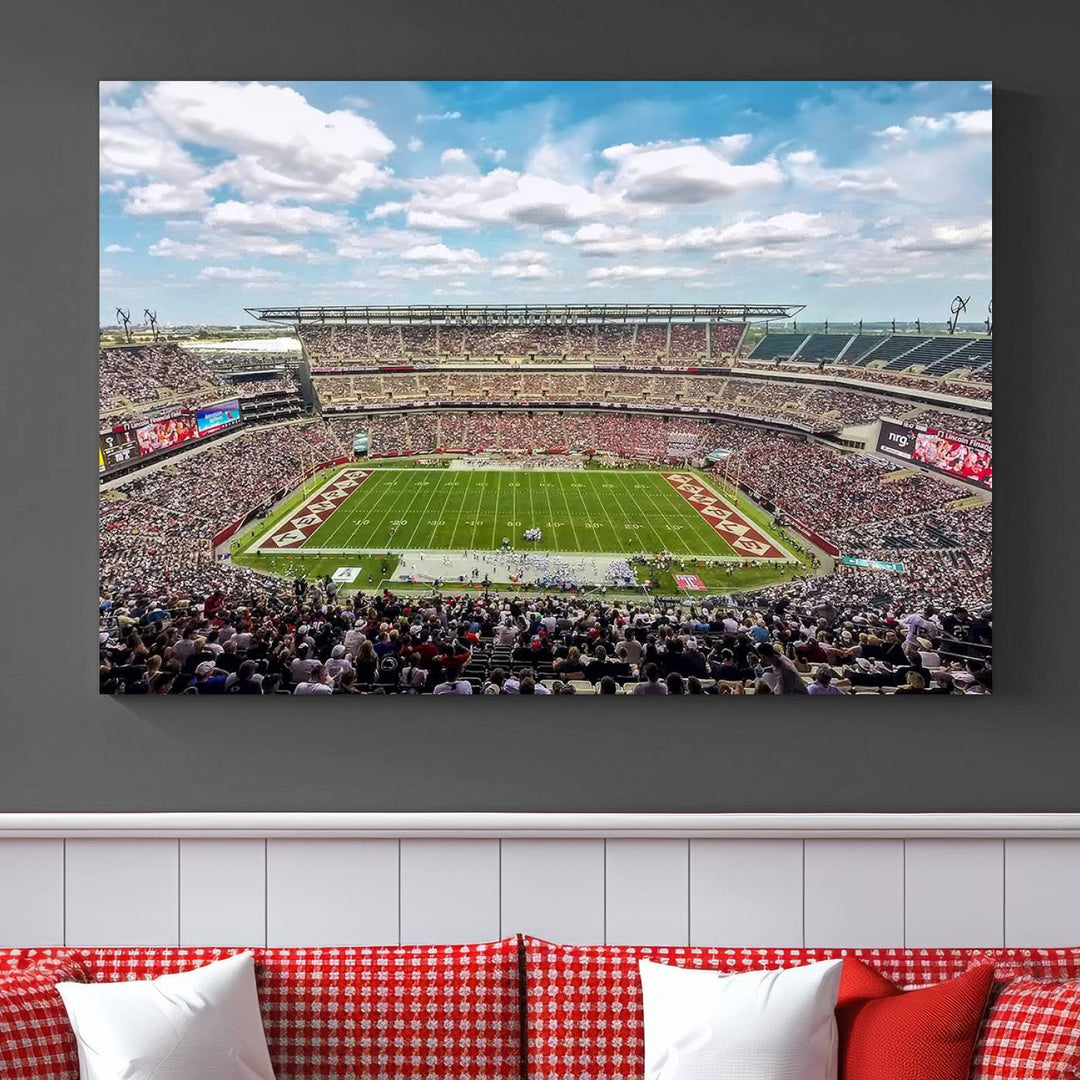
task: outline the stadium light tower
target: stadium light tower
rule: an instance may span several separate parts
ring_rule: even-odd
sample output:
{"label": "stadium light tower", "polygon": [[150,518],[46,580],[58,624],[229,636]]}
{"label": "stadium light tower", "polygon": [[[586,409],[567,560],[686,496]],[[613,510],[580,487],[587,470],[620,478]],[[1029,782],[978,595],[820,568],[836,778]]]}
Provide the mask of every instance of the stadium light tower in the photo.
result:
{"label": "stadium light tower", "polygon": [[916,317],[915,322],[916,328],[916,332],[921,334],[921,319],[918,317]]}
{"label": "stadium light tower", "polygon": [[156,311],[152,313],[148,309],[144,309],[144,315],[147,319],[152,333],[153,341],[157,344],[159,337],[157,327],[157,315]]}
{"label": "stadium light tower", "polygon": [[992,314],[993,310],[992,303],[993,305],[992,296],[988,303],[987,310],[987,316],[984,322],[985,322],[987,335],[992,335]]}
{"label": "stadium light tower", "polygon": [[118,320],[122,323],[126,340],[129,344],[131,340],[131,335],[129,326],[130,322],[130,310],[124,311],[118,307],[116,313]]}
{"label": "stadium light tower", "polygon": [[954,334],[958,325],[959,315],[967,310],[967,305],[971,298],[964,299],[959,295],[954,297],[950,306],[950,310],[952,317],[948,325],[949,334]]}

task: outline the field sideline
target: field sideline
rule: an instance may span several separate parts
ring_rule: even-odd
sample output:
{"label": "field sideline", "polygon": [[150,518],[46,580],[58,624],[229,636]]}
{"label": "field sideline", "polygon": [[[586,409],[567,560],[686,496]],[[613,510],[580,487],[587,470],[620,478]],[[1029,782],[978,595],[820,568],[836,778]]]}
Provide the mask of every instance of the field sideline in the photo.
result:
{"label": "field sideline", "polygon": [[[700,485],[699,477],[656,470],[473,470],[366,468],[359,464],[340,469],[300,506],[294,506],[244,550],[249,554],[280,554],[284,551],[307,555],[498,549],[506,536],[517,549],[531,546],[543,551],[623,555],[668,551],[677,557],[734,561],[758,558],[791,559],[788,552],[712,490],[707,493],[708,506],[693,505],[672,476]],[[541,528],[542,540],[530,546],[523,538],[525,529]]]}

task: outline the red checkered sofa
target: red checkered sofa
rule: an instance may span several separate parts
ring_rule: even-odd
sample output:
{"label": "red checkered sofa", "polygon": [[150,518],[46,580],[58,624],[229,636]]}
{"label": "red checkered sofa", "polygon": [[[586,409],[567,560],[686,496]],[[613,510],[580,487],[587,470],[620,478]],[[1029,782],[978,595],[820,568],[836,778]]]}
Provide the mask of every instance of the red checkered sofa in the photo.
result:
{"label": "red checkered sofa", "polygon": [[[519,941],[513,937],[498,942],[467,945],[254,949],[259,1000],[276,1080],[522,1080]],[[45,958],[72,956],[81,960],[95,981],[142,979],[193,969],[245,950],[208,948],[131,948],[0,950],[0,970],[25,967]],[[18,1033],[0,1031],[0,1079],[77,1080],[73,1038],[71,1060],[40,1067],[40,1046],[17,1047]]]}
{"label": "red checkered sofa", "polygon": [[[993,963],[997,982],[975,1059],[974,1080],[1080,1076],[1080,995],[1058,993],[1063,981],[1080,979],[1080,948],[979,950],[969,949],[794,949],[559,945],[529,937],[511,937],[499,942],[470,945],[254,949],[260,1004],[277,1080],[632,1080],[643,1073],[643,1025],[638,960],[727,971],[790,967],[845,955],[857,956],[899,986],[913,988],[952,979],[977,964]],[[0,949],[0,974],[47,959],[76,958],[97,981],[149,978],[194,968],[242,950],[208,948],[99,948],[91,949]],[[0,1032],[0,1077],[39,1080],[75,1080],[71,1062],[33,1063],[31,1048],[18,1049],[18,1032]],[[1024,1060],[1032,1031],[1044,1034],[1039,1060]]]}

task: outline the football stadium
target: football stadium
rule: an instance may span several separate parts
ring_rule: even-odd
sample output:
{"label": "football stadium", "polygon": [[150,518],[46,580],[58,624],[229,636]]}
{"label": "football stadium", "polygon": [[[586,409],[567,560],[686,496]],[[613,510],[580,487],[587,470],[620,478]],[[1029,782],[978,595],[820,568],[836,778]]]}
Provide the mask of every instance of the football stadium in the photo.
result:
{"label": "football stadium", "polygon": [[250,307],[253,322],[289,340],[281,350],[190,348],[155,334],[100,349],[101,690],[108,693],[674,693],[678,694],[988,692],[992,689],[992,335],[800,323],[801,304]]}

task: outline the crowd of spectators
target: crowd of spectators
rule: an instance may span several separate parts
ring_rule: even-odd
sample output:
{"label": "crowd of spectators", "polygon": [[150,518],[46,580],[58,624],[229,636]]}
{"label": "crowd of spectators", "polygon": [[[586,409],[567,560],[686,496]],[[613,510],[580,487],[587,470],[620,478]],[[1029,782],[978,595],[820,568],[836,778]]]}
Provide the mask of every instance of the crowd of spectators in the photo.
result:
{"label": "crowd of spectators", "polygon": [[381,414],[353,420],[331,419],[329,425],[341,441],[350,446],[356,431],[368,431],[370,455],[411,455],[446,451],[530,453],[536,449],[552,452],[585,453],[638,457],[659,461],[683,460],[703,456],[716,447],[722,433],[712,421],[602,413],[506,413],[493,410],[480,412],[457,411],[438,414]]}
{"label": "crowd of spectators", "polygon": [[563,595],[529,599],[511,595],[429,596],[382,594],[341,599],[330,581],[275,583],[242,578],[209,585],[204,594],[157,592],[103,601],[99,638],[101,691],[144,694],[359,694],[550,695],[582,692],[642,696],[752,694],[843,694],[860,687],[881,692],[984,693],[992,690],[992,615],[987,609],[916,607],[878,596],[840,601],[814,592],[817,582],[798,583],[740,604],[727,600],[654,608]]}
{"label": "crowd of spectators", "polygon": [[464,403],[499,402],[529,404],[617,403],[713,409],[752,418],[795,421],[814,431],[837,430],[845,425],[869,423],[883,415],[908,409],[907,405],[872,394],[827,387],[743,377],[567,371],[525,372],[432,371],[416,373],[374,373],[362,375],[319,375],[313,380],[323,406],[333,407],[344,404],[374,405],[411,402],[438,403]]}
{"label": "crowd of spectators", "polygon": [[135,405],[147,404],[190,394],[204,388],[221,388],[227,385],[197,357],[172,343],[141,347],[137,349],[99,349],[99,408],[103,414],[129,403]]}
{"label": "crowd of spectators", "polygon": [[[293,486],[310,466],[350,455],[329,426],[319,421],[258,428],[186,454],[103,493],[100,500],[100,587],[107,593],[157,589],[167,584],[193,581],[215,564],[210,540],[283,489]],[[215,575],[226,568],[214,567]]]}
{"label": "crowd of spectators", "polygon": [[466,356],[477,359],[540,357],[553,359],[594,357],[614,360],[622,358],[704,360],[732,355],[744,331],[741,324],[672,323],[640,324],[629,323],[512,325],[497,324],[444,327],[431,324],[411,324],[356,326],[301,326],[299,333],[313,364],[369,364],[412,360],[459,359]]}
{"label": "crowd of spectators", "polygon": [[922,375],[911,375],[877,369],[857,368],[847,364],[813,365],[784,362],[756,362],[740,358],[737,365],[741,369],[752,369],[756,367],[766,367],[792,374],[825,374],[832,378],[858,381],[919,391],[947,394],[973,400],[992,400],[992,385],[987,374],[987,381],[967,379],[946,379]]}
{"label": "crowd of spectators", "polygon": [[992,436],[992,422],[991,418],[934,409],[923,409],[912,417],[911,422],[917,425],[942,431],[952,432],[978,439],[989,440]]}

